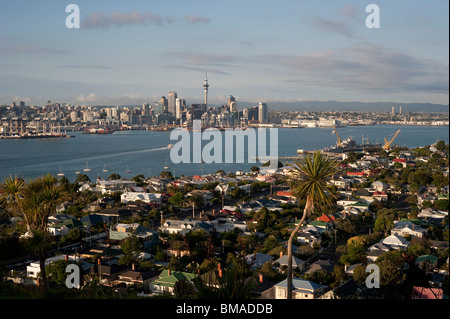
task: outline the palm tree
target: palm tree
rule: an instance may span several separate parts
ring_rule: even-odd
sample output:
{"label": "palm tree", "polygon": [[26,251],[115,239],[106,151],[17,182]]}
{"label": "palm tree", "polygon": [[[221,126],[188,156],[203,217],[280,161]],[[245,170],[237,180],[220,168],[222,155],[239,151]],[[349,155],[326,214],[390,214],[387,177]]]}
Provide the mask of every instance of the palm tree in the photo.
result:
{"label": "palm tree", "polygon": [[293,230],[288,241],[288,259],[287,282],[288,291],[287,298],[292,300],[292,244],[295,236],[305,220],[314,210],[316,205],[330,206],[335,198],[331,191],[327,182],[328,178],[336,174],[339,170],[338,166],[340,162],[332,160],[316,150],[313,155],[308,155],[301,159],[297,159],[291,167],[289,178],[294,186],[292,191],[297,200],[306,199],[306,203],[301,220]]}
{"label": "palm tree", "polygon": [[16,176],[14,178],[11,176],[4,179],[4,182],[0,186],[0,203],[6,208],[12,212],[17,214],[21,214],[25,221],[28,227],[29,223],[27,217],[27,216],[24,212],[22,201],[23,201],[25,188],[26,185],[25,180]]}
{"label": "palm tree", "polygon": [[13,177],[6,178],[0,186],[0,201],[6,204],[7,208],[21,213],[25,220],[29,237],[28,244],[31,251],[39,256],[42,281],[44,287],[48,286],[45,274],[45,261],[47,257],[46,253],[49,247],[50,235],[47,229],[48,218],[56,212],[56,207],[62,197],[62,191],[57,179],[49,174],[38,178],[27,183],[22,179],[17,177]]}

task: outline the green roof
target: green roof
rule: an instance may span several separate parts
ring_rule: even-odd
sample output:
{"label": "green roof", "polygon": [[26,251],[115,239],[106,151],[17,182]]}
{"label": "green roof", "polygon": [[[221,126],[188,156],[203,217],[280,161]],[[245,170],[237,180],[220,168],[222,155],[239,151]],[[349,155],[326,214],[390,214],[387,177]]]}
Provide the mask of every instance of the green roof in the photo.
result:
{"label": "green roof", "polygon": [[329,224],[327,222],[319,221],[315,220],[311,222],[307,225],[320,226],[325,227]]}
{"label": "green roof", "polygon": [[422,255],[418,257],[417,256],[416,262],[419,263],[426,261],[432,264],[438,263],[437,262],[439,258],[433,255],[427,254],[426,255]]}
{"label": "green roof", "polygon": [[152,284],[157,285],[170,287],[174,287],[175,283],[180,280],[191,280],[197,277],[197,275],[195,274],[185,272],[177,271],[172,271],[170,276],[169,274],[168,276],[168,270],[163,270],[161,273],[159,278],[152,283]]}

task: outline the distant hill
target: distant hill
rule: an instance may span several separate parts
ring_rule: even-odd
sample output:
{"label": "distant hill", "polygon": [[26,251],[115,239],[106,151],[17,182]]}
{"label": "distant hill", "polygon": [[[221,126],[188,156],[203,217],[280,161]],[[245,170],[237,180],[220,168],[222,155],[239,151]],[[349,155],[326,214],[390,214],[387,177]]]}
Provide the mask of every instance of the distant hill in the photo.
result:
{"label": "distant hill", "polygon": [[366,112],[371,111],[386,112],[390,112],[393,105],[395,108],[395,112],[398,113],[400,105],[402,108],[402,113],[415,112],[432,113],[430,112],[442,113],[449,112],[449,105],[426,103],[409,103],[387,102],[350,102],[328,101],[313,101],[291,102],[272,102],[268,101],[269,110],[286,110],[309,111],[357,111]]}

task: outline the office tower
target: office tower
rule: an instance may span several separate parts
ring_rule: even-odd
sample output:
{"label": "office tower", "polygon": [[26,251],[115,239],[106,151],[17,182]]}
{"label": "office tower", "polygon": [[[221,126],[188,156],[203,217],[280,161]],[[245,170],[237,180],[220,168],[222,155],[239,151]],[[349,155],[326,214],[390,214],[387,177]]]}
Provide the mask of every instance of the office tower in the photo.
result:
{"label": "office tower", "polygon": [[163,114],[165,113],[165,109],[164,102],[160,101],[155,103],[153,107],[154,115],[155,116],[160,115],[158,114]]}
{"label": "office tower", "polygon": [[162,104],[164,108],[164,113],[167,112],[168,104],[168,100],[164,97],[166,96],[162,96],[160,100],[158,102]]}
{"label": "office tower", "polygon": [[267,106],[265,103],[259,102],[258,109],[258,118],[260,123],[267,123],[268,121],[268,111]]}
{"label": "office tower", "polygon": [[392,109],[391,114],[394,115],[395,113],[395,106],[392,106]]}
{"label": "office tower", "polygon": [[400,106],[399,109],[399,114],[402,114],[402,106]]}
{"label": "office tower", "polygon": [[237,110],[237,102],[233,101],[231,101],[229,105],[229,109],[230,113],[236,112]]}
{"label": "office tower", "polygon": [[207,106],[208,104],[208,100],[207,98],[208,94],[208,90],[209,86],[207,78],[207,74],[205,71],[205,78],[203,86],[204,88],[205,105]]}
{"label": "office tower", "polygon": [[235,96],[234,98],[231,94],[230,96],[229,94],[227,104],[229,110],[231,107],[231,103],[234,102],[235,102]]}
{"label": "office tower", "polygon": [[182,100],[178,98],[175,101],[175,116],[177,120],[181,118],[182,116]]}
{"label": "office tower", "polygon": [[168,93],[168,112],[175,116],[176,112],[176,105],[177,93],[173,91]]}
{"label": "office tower", "polygon": [[149,110],[150,108],[149,103],[144,103],[142,107],[142,115],[144,116],[148,116],[149,114]]}

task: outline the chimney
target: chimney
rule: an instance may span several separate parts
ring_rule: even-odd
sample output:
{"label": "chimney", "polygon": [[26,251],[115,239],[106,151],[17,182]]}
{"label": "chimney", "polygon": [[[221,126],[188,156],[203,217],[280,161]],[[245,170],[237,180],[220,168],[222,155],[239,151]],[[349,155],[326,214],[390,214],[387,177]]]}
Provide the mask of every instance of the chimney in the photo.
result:
{"label": "chimney", "polygon": [[171,269],[168,269],[168,276],[172,275],[171,274]]}
{"label": "chimney", "polygon": [[263,276],[261,272],[259,275],[259,282],[262,283],[263,283]]}
{"label": "chimney", "polygon": [[68,261],[68,255],[66,253],[65,257],[65,261]]}
{"label": "chimney", "polygon": [[283,255],[283,252],[281,250],[280,255],[280,259]]}
{"label": "chimney", "polygon": [[134,272],[135,268],[135,263],[132,263],[132,269]]}
{"label": "chimney", "polygon": [[213,209],[213,217],[215,214],[215,209]]}
{"label": "chimney", "polygon": [[98,265],[101,265],[101,258],[98,258]]}

